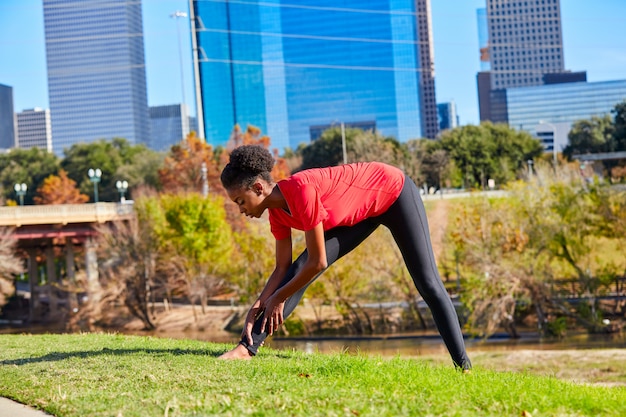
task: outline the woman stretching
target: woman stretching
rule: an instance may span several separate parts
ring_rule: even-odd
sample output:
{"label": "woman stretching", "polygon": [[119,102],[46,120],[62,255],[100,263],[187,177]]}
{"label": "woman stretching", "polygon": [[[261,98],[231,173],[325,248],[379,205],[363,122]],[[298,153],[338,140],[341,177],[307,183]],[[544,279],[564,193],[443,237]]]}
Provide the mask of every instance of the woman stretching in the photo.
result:
{"label": "woman stretching", "polygon": [[[270,175],[274,162],[272,155],[264,148],[253,144],[235,148],[221,175],[221,180],[230,198],[246,216],[258,218],[268,209],[271,231],[276,240],[276,265],[263,290],[248,312],[243,329],[241,342],[232,350],[223,354],[222,359],[248,359],[255,355],[267,336],[273,334],[298,304],[306,289],[320,273],[337,260],[354,249],[381,224],[389,228],[399,248],[417,289],[431,310],[438,329],[456,367],[466,370],[472,369],[466,352],[457,314],[439,276],[430,241],[426,215],[419,191],[414,182],[397,168],[379,162],[348,164],[334,167],[305,170],[275,184]],[[292,263],[291,228],[305,231],[306,250]]]}

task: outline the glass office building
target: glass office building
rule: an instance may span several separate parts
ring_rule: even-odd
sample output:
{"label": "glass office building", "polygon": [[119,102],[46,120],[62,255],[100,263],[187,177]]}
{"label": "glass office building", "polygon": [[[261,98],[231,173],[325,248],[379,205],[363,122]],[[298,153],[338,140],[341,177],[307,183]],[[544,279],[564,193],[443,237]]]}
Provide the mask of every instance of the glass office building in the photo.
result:
{"label": "glass office building", "polygon": [[60,154],[74,143],[121,137],[132,143],[147,143],[150,131],[147,100],[141,1],[113,0],[43,0],[50,107],[54,152]]}
{"label": "glass office building", "polygon": [[177,144],[188,135],[193,127],[191,125],[191,120],[186,104],[177,104],[173,105],[153,106],[149,108],[151,127],[151,137],[149,147],[154,150],[161,151],[167,151],[175,144]]}
{"label": "glass office building", "polygon": [[424,114],[431,114],[436,135],[436,105],[431,61],[422,66],[425,57],[433,57],[430,40],[418,26],[429,22],[429,16],[417,10],[429,10],[429,0],[382,0],[337,2],[326,0],[317,1],[297,0],[284,3],[278,0],[229,2],[216,0],[204,1],[192,0],[197,49],[204,131],[207,142],[217,146],[226,142],[235,124],[257,126],[272,139],[272,146],[280,149],[310,142],[313,136],[318,135],[319,126],[345,125],[366,125],[387,136],[393,136],[402,141],[434,134],[424,124]]}
{"label": "glass office building", "polygon": [[547,151],[552,150],[555,145],[559,152],[567,143],[567,136],[573,123],[578,120],[591,118],[593,116],[601,117],[610,113],[615,106],[626,99],[626,80],[615,80],[617,81],[586,82],[555,84],[529,87],[511,88],[505,90],[507,118],[510,127],[527,131],[542,140]]}
{"label": "glass office building", "polygon": [[10,86],[0,84],[0,150],[4,150],[12,148],[15,146],[15,130],[14,115],[13,92],[13,88]]}
{"label": "glass office building", "polygon": [[588,119],[594,116],[603,116],[609,114],[616,104],[626,100],[626,80],[617,80],[615,81],[588,82],[556,84],[530,87],[510,88],[506,90],[506,97],[509,126],[534,133],[535,126],[541,122],[560,123],[572,123],[581,119]]}
{"label": "glass office building", "polygon": [[451,101],[452,102],[441,103],[437,104],[439,126],[439,130],[453,129],[459,125],[459,119],[455,102]]}

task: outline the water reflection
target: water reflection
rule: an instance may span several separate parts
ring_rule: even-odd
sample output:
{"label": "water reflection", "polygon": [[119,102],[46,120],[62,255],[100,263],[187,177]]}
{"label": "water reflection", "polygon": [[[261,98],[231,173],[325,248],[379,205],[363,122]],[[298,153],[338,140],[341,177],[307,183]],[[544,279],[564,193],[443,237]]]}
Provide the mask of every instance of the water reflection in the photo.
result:
{"label": "water reflection", "polygon": [[[416,356],[442,354],[448,354],[439,335],[431,334],[417,333],[413,334],[391,335],[374,337],[352,338],[276,338],[270,340],[267,345],[273,348],[302,351],[306,352],[335,353],[339,352],[362,353],[385,356]],[[624,334],[599,335],[579,334],[572,334],[562,339],[540,338],[536,333],[522,335],[520,339],[512,339],[504,335],[497,335],[486,340],[481,338],[466,338],[466,346],[469,352],[474,351],[496,350],[502,351],[526,349],[539,350],[584,349],[619,348],[626,348],[626,338]]]}
{"label": "water reflection", "polygon": [[[435,333],[416,332],[390,335],[364,336],[302,337],[291,337],[287,338],[271,337],[266,341],[266,346],[276,349],[301,351],[309,353],[362,353],[370,355],[414,357],[428,355],[446,355],[447,351],[440,336]],[[465,341],[468,352],[479,351],[544,350],[626,348],[626,334],[601,334],[571,333],[563,339],[540,338],[537,333],[521,333],[522,338],[512,339],[503,333],[485,340],[481,338],[466,338]],[[219,343],[236,344],[239,340],[238,334],[221,331],[199,331],[195,330],[179,331],[123,331],[118,333],[180,339],[192,339]],[[0,333],[65,333],[41,326],[26,328],[0,328]]]}

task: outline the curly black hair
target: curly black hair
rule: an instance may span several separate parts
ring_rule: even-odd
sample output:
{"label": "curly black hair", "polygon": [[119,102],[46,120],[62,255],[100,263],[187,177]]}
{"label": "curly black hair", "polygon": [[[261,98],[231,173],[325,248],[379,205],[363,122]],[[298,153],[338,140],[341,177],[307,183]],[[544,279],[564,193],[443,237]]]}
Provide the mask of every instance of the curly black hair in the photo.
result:
{"label": "curly black hair", "polygon": [[226,189],[233,189],[240,188],[249,189],[259,176],[269,183],[273,182],[270,174],[275,162],[270,152],[264,147],[257,145],[245,145],[234,149],[230,156],[230,160],[221,173],[221,182]]}

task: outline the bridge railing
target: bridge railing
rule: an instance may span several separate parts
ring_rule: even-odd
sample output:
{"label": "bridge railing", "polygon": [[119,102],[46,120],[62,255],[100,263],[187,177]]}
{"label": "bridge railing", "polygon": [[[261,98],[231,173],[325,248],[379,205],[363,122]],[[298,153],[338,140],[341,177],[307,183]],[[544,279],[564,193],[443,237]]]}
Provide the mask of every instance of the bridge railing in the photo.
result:
{"label": "bridge railing", "polygon": [[17,206],[9,207],[0,207],[0,226],[17,226],[43,224],[95,223],[102,223],[115,220],[119,220],[131,218],[134,214],[132,202],[120,203],[103,203],[48,205]]}

